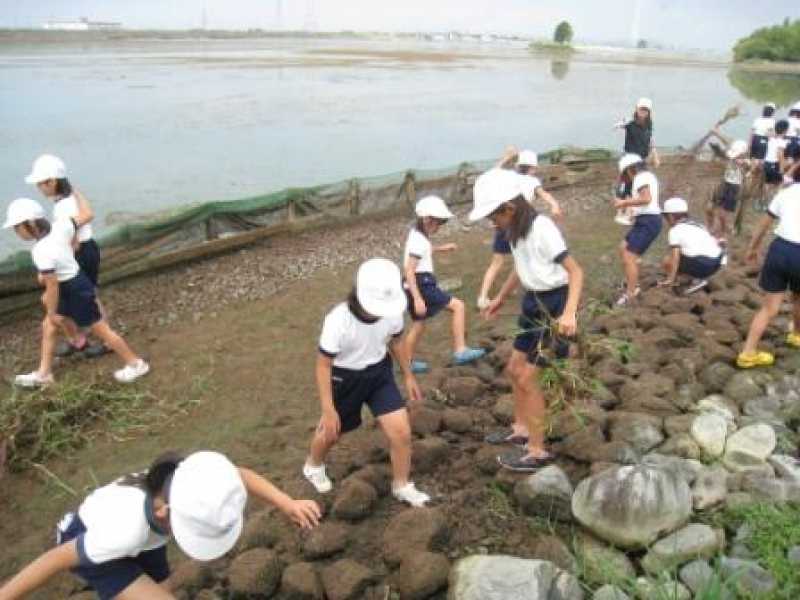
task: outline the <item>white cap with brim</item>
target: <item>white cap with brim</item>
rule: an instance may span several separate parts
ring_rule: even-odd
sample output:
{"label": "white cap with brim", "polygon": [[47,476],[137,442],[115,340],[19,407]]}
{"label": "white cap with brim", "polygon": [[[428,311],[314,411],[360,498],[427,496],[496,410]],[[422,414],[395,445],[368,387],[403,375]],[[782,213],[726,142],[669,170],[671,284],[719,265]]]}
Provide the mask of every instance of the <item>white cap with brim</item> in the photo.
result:
{"label": "white cap with brim", "polygon": [[665,201],[662,211],[663,214],[681,214],[689,212],[688,203],[683,199],[679,197],[674,197]]}
{"label": "white cap with brim", "polygon": [[772,102],[768,102],[764,105],[766,109],[767,108],[770,108],[774,110],[778,108],[777,107],[776,103]]}
{"label": "white cap with brim", "polygon": [[622,156],[619,160],[618,164],[619,172],[622,173],[629,167],[639,163],[644,162],[641,156],[633,153],[629,153]]}
{"label": "white cap with brim", "polygon": [[653,102],[650,98],[642,97],[637,101],[636,108],[644,108],[648,110],[648,111],[652,111],[653,106]]}
{"label": "white cap with brim", "polygon": [[800,111],[800,101],[799,101],[795,103],[794,104],[791,109],[793,111]]}
{"label": "white cap with brim", "polygon": [[209,451],[201,451],[190,455],[179,464],[172,478],[168,498],[171,531],[179,547],[191,558],[202,561],[214,560],[225,554],[236,544],[243,527],[243,515],[247,499],[247,492],[237,469],[224,455]]}
{"label": "white cap with brim", "polygon": [[507,202],[523,194],[520,175],[511,170],[497,168],[493,168],[479,176],[474,185],[474,206],[469,215],[470,221],[477,221],[486,217]]}
{"label": "white cap with brim", "polygon": [[518,156],[517,165],[522,166],[538,166],[538,157],[536,152],[529,150],[523,150]]}
{"label": "white cap with brim", "polygon": [[3,229],[8,229],[25,222],[45,218],[46,214],[44,210],[40,204],[34,200],[26,198],[19,198],[12,201],[9,205],[7,209],[6,219],[3,225]]}
{"label": "white cap with brim", "polygon": [[386,258],[374,258],[365,262],[359,267],[356,277],[356,295],[359,303],[366,312],[376,317],[385,317],[402,315],[407,307],[407,297],[402,286],[402,278],[400,270],[396,264]]}
{"label": "white cap with brim", "polygon": [[429,217],[446,220],[452,218],[454,215],[447,207],[443,199],[434,195],[429,195],[419,200],[416,205],[415,210],[416,217]]}
{"label": "white cap with brim", "polygon": [[746,141],[742,140],[735,140],[731,145],[728,150],[726,154],[729,159],[733,159],[738,158],[742,156],[746,153],[748,149],[748,145]]}
{"label": "white cap with brim", "polygon": [[60,158],[47,154],[43,154],[34,161],[31,173],[25,179],[26,183],[31,184],[37,184],[52,179],[61,179],[66,178],[67,174],[65,163]]}

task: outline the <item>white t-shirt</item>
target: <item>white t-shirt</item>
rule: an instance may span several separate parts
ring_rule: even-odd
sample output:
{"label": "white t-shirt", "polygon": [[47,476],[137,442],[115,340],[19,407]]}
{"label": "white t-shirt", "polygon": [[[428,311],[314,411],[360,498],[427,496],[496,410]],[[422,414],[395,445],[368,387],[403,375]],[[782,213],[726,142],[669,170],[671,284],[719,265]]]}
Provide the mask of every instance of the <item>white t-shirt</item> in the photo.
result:
{"label": "white t-shirt", "polygon": [[37,270],[41,273],[55,273],[59,282],[67,281],[76,277],[79,271],[79,267],[75,259],[72,243],[75,232],[75,225],[70,219],[54,221],[51,225],[51,230],[49,234],[36,242],[31,251],[32,260]]}
{"label": "white t-shirt", "polygon": [[788,144],[788,140],[784,137],[779,137],[773,136],[768,139],[766,154],[764,160],[766,162],[775,163],[779,163],[779,150],[785,150]]}
{"label": "white t-shirt", "polygon": [[710,234],[706,228],[701,225],[688,221],[684,221],[678,223],[669,230],[668,237],[669,246],[680,248],[681,255],[692,258],[701,256],[716,259],[721,256],[722,250],[717,240]]}
{"label": "white t-shirt", "polygon": [[632,191],[633,200],[639,200],[639,191],[646,185],[649,189],[651,199],[648,205],[631,207],[634,216],[650,214],[661,215],[659,200],[659,185],[657,179],[653,173],[648,171],[644,171],[637,174],[633,180]]}
{"label": "white t-shirt", "polygon": [[730,159],[727,164],[724,175],[724,180],[725,182],[737,185],[741,185],[744,177],[743,168],[735,159]]}
{"label": "white t-shirt", "polygon": [[768,208],[768,213],[779,221],[778,225],[775,230],[775,234],[785,240],[793,243],[800,244],[800,184],[795,183],[790,186],[778,192],[774,197]]}
{"label": "white t-shirt", "polygon": [[535,176],[525,174],[520,176],[520,185],[522,189],[523,196],[528,203],[532,203],[535,197],[536,188],[537,189],[542,186],[541,181]]}
{"label": "white t-shirt", "polygon": [[526,238],[518,240],[516,244],[511,246],[516,272],[522,285],[526,290],[539,292],[552,290],[568,284],[568,274],[565,268],[560,264],[560,260],[567,255],[567,247],[562,234],[553,221],[548,216],[538,215],[534,220],[530,230]]}
{"label": "white t-shirt", "polygon": [[372,323],[366,323],[358,319],[350,310],[347,303],[341,303],[328,313],[324,321],[318,348],[322,353],[333,358],[333,366],[353,370],[362,370],[383,360],[387,352],[387,345],[393,338],[402,334],[404,325],[403,315],[382,318]]}
{"label": "white t-shirt", "polygon": [[[77,201],[73,194],[62,199],[55,203],[52,211],[53,221],[64,220],[78,217],[78,206]],[[93,232],[91,224],[87,223],[78,228],[78,238],[79,242],[84,242],[93,239]]]}
{"label": "white t-shirt", "polygon": [[775,124],[775,119],[771,117],[759,117],[754,120],[752,127],[752,130],[755,135],[766,136],[770,134],[770,132],[774,130]]}
{"label": "white t-shirt", "polygon": [[788,117],[789,127],[787,132],[787,136],[791,137],[795,137],[800,136],[800,117]]}
{"label": "white t-shirt", "polygon": [[116,482],[97,489],[86,498],[78,510],[78,515],[88,531],[78,537],[78,552],[82,564],[98,564],[117,559],[136,556],[140,553],[160,547],[167,543],[167,538],[155,532],[150,525],[145,514],[145,503],[146,493],[138,487],[123,485]]}
{"label": "white t-shirt", "polygon": [[405,247],[403,264],[406,266],[410,257],[414,257],[418,259],[415,273],[434,273],[432,254],[434,250],[429,239],[415,227],[410,230]]}

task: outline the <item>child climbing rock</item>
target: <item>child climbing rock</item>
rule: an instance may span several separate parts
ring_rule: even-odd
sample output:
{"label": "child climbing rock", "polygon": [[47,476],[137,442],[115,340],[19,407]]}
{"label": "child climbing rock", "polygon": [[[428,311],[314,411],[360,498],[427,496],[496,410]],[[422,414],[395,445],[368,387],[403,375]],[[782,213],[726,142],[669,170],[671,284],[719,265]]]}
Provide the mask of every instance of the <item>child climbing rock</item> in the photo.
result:
{"label": "child climbing rock", "polygon": [[355,286],[346,302],[340,303],[326,316],[321,334],[316,369],[316,378],[322,412],[321,418],[311,441],[309,455],[303,468],[303,474],[319,493],[328,493],[333,487],[326,471],[325,457],[341,435],[357,429],[361,423],[361,412],[364,405],[368,406],[389,441],[393,476],[392,491],[396,498],[413,506],[424,506],[430,497],[417,489],[409,479],[411,462],[411,438],[409,414],[395,382],[390,352],[398,363],[402,372],[409,403],[412,407],[421,402],[421,393],[410,367],[410,362],[403,340],[403,314],[407,306],[399,268],[388,259],[376,258],[365,262],[358,269]]}

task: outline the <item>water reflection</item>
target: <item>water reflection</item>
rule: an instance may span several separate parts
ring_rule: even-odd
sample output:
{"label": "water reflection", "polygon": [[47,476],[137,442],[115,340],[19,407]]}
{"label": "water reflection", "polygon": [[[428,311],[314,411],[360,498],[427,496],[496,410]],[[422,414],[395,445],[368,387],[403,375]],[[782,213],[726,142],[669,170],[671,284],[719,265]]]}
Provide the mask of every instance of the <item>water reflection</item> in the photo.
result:
{"label": "water reflection", "polygon": [[749,99],[759,102],[773,101],[781,108],[792,104],[800,99],[800,74],[754,72],[733,67],[728,73],[728,79],[733,86]]}
{"label": "water reflection", "polygon": [[562,59],[551,59],[550,69],[552,77],[557,80],[563,80],[567,75],[569,71],[569,61]]}

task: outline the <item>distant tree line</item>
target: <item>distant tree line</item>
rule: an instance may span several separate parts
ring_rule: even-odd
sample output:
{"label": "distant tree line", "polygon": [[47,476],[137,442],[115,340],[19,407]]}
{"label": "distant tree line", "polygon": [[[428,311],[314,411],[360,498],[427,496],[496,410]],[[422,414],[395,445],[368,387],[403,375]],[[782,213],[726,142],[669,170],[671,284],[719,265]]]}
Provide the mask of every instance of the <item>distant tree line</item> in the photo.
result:
{"label": "distant tree line", "polygon": [[787,17],[781,25],[758,29],[750,35],[739,40],[733,48],[734,60],[738,62],[751,59],[758,59],[772,61],[800,62],[800,20],[790,21]]}

